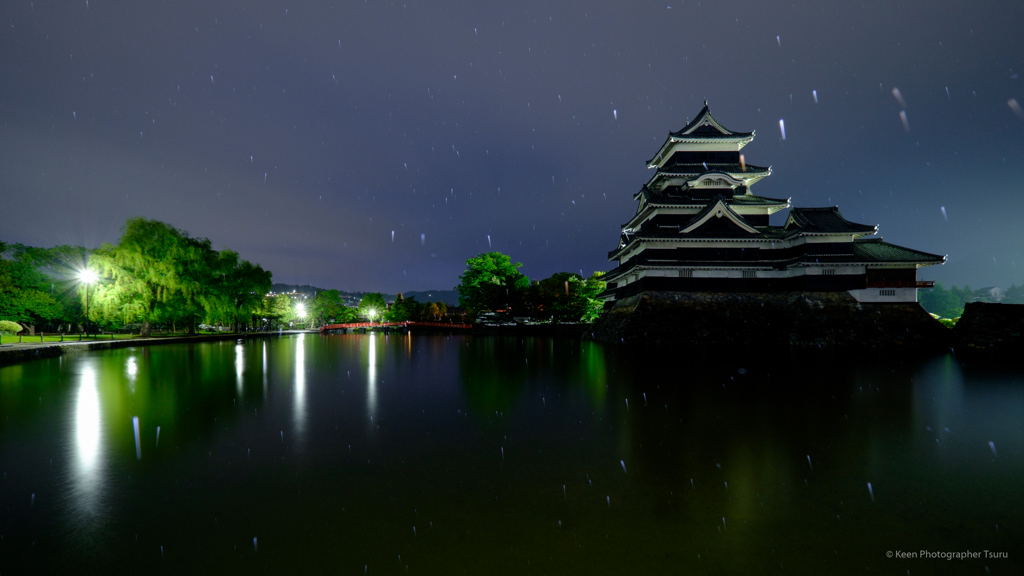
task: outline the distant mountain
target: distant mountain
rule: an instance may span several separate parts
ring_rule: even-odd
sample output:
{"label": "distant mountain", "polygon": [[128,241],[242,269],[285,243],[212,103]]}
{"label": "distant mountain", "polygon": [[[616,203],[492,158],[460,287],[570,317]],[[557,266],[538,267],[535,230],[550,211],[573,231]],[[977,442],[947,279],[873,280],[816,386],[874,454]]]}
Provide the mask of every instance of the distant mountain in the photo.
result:
{"label": "distant mountain", "polygon": [[271,291],[278,293],[284,293],[295,292],[313,294],[311,293],[325,291],[326,289],[309,285],[297,285],[278,283],[272,283]]}
{"label": "distant mountain", "polygon": [[[421,303],[430,302],[443,302],[449,306],[458,306],[458,291],[454,290],[435,290],[433,291],[417,291],[403,292],[403,297],[408,298],[415,297],[417,301]],[[389,302],[395,298],[392,296],[385,296]]]}
{"label": "distant mountain", "polygon": [[[279,283],[273,283],[271,289],[273,292],[284,293],[296,292],[308,294],[312,297],[314,294],[326,291],[327,289],[310,285],[295,285]],[[343,303],[347,306],[354,307],[358,305],[365,292],[353,292],[339,291],[341,295]]]}
{"label": "distant mountain", "polygon": [[[420,303],[441,301],[450,306],[458,306],[458,292],[454,290],[435,290],[431,291],[417,291],[403,292],[403,297],[407,298],[414,297]],[[273,283],[271,289],[275,293],[286,293],[295,292],[311,294],[322,292],[328,289],[309,285],[297,285],[278,283]],[[363,291],[351,292],[339,290],[345,304],[349,306],[356,306],[367,292]],[[392,303],[396,298],[396,294],[381,293],[387,303]]]}

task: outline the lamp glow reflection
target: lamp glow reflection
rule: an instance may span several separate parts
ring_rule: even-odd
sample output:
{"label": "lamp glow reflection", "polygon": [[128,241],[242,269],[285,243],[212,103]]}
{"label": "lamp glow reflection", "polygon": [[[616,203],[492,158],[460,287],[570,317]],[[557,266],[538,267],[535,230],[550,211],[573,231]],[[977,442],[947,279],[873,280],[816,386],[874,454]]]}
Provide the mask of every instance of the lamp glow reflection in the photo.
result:
{"label": "lamp glow reflection", "polygon": [[244,349],[241,344],[237,344],[235,348],[235,363],[236,373],[237,389],[240,396],[243,389],[244,359]]}
{"label": "lamp glow reflection", "polygon": [[134,356],[128,358],[126,365],[126,371],[128,379],[128,385],[130,392],[135,393],[136,387],[136,383],[138,372],[138,367],[136,358]]}
{"label": "lamp glow reflection", "polygon": [[306,418],[305,403],[305,388],[306,384],[305,371],[304,346],[305,334],[299,334],[297,341],[295,353],[296,357],[295,362],[295,390],[294,413],[294,421],[296,436],[300,437],[304,431]]}
{"label": "lamp glow reflection", "polygon": [[76,439],[78,450],[79,462],[85,470],[90,470],[95,467],[100,442],[100,408],[95,373],[92,367],[88,367],[83,370],[76,406]]}
{"label": "lamp glow reflection", "polygon": [[376,338],[372,333],[368,335],[369,340],[368,361],[368,370],[367,407],[370,418],[375,415],[377,399],[376,382],[377,371],[376,366]]}
{"label": "lamp glow reflection", "polygon": [[97,503],[97,492],[100,475],[98,469],[101,446],[101,409],[94,366],[89,365],[84,367],[80,375],[80,381],[75,406],[74,432],[77,457],[73,466],[75,481],[73,489],[76,494],[76,506],[89,514],[93,513]]}

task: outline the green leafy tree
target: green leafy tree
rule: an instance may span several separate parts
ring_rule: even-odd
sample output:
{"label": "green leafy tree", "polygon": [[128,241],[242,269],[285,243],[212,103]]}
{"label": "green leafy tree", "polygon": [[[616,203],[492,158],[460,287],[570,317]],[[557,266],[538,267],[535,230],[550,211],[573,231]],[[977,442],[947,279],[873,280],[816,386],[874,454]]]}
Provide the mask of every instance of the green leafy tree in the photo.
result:
{"label": "green leafy tree", "polygon": [[206,238],[193,238],[179,230],[180,236],[175,252],[171,256],[177,282],[172,296],[178,300],[175,304],[179,316],[186,320],[189,334],[195,334],[196,317],[207,310],[216,310],[223,294],[217,289],[214,278],[218,263],[218,253],[212,249],[212,242]]}
{"label": "green leafy tree", "polygon": [[14,335],[18,333],[22,330],[22,326],[15,322],[6,320],[0,320],[0,335]]}
{"label": "green leafy tree", "polygon": [[197,318],[234,324],[237,330],[239,322],[252,317],[270,286],[270,272],[239,258],[237,253],[227,250],[220,252],[213,250],[210,239],[196,238],[163,222],[141,218],[127,220],[117,245],[104,245],[89,259],[106,279],[94,288],[97,301],[106,315],[141,319],[143,336],[150,335],[153,322],[184,323],[193,334]]}
{"label": "green leafy tree", "polygon": [[98,321],[102,323],[114,323],[119,321],[124,324],[131,324],[142,321],[149,312],[149,304],[144,293],[137,290],[130,284],[125,282],[111,281],[105,278],[95,285],[91,287],[82,286],[79,291],[80,303],[84,307],[86,289],[90,290],[90,298],[89,315],[92,321]]}
{"label": "green leafy tree", "polygon": [[122,231],[122,236],[117,245],[105,244],[95,252],[90,260],[110,282],[102,282],[97,288],[100,298],[110,301],[122,298],[129,298],[137,302],[142,320],[141,334],[148,337],[151,333],[152,323],[173,310],[167,305],[179,291],[191,291],[192,287],[185,285],[192,279],[179,277],[180,267],[175,265],[175,258],[183,251],[184,239],[182,232],[162,222],[140,218],[128,219]]}
{"label": "green leafy tree", "polygon": [[597,296],[606,290],[606,282],[601,278],[605,275],[605,271],[595,271],[586,281],[580,291],[580,298],[584,301],[583,312],[581,319],[582,322],[595,322],[600,315],[604,307],[604,301]]}
{"label": "green leafy tree", "polygon": [[[49,249],[23,248],[19,251],[39,277],[35,282],[42,288],[49,288],[51,296],[62,306],[64,320],[80,317],[81,306],[89,294],[89,316],[102,324],[117,325],[140,322],[142,335],[150,335],[155,321],[186,326],[193,334],[198,318],[213,323],[234,324],[236,331],[240,324],[252,321],[255,328],[257,314],[270,311],[263,300],[271,284],[270,272],[239,258],[237,253],[227,250],[217,252],[207,238],[196,238],[163,222],[132,217],[125,224],[117,245],[106,244],[90,254],[81,247],[63,246]],[[96,270],[101,280],[89,288],[78,282],[77,272],[87,268]],[[0,283],[3,279],[4,266],[0,266]]]}
{"label": "green leafy tree", "polygon": [[283,325],[286,325],[294,319],[295,314],[293,302],[289,296],[285,294],[278,294],[270,296],[266,295],[254,311],[253,320],[253,329],[266,330],[275,329]]}
{"label": "green leafy tree", "polygon": [[961,288],[955,286],[945,289],[941,283],[936,283],[933,288],[925,290],[918,290],[918,300],[922,307],[927,311],[945,318],[957,318],[962,315],[966,303],[975,301],[978,297],[968,284]]}
{"label": "green leafy tree", "polygon": [[358,306],[359,315],[372,319],[377,318],[382,318],[387,311],[387,307],[386,302],[382,294],[378,293],[367,293],[362,298]]}
{"label": "green leafy tree", "polygon": [[605,289],[605,283],[599,279],[603,272],[595,272],[587,281],[576,273],[560,272],[534,284],[532,293],[535,315],[542,318],[549,318],[558,322],[592,322],[598,317],[604,303],[596,297]]}
{"label": "green leafy tree", "polygon": [[530,284],[529,279],[518,271],[522,263],[512,263],[510,257],[498,252],[488,252],[468,259],[466,269],[460,277],[460,283],[458,287],[460,306],[473,311],[496,310],[521,310],[526,308],[526,299]]}
{"label": "green leafy tree", "polygon": [[272,285],[272,273],[262,269],[261,265],[255,265],[245,260],[240,260],[237,253],[229,250],[222,250],[218,255],[216,270],[221,277],[218,283],[215,273],[213,285],[216,291],[206,300],[208,309],[227,310],[235,331],[239,331],[240,326],[253,321],[256,313]]}
{"label": "green leafy tree", "polygon": [[400,292],[385,317],[389,322],[401,322],[419,319],[421,315],[422,305],[417,301],[415,297],[405,298]]}
{"label": "green leafy tree", "polygon": [[958,299],[960,303],[960,309],[968,302],[973,301],[974,295],[974,291],[969,285],[965,284],[962,288],[957,288],[956,286],[952,286],[950,290]]}
{"label": "green leafy tree", "polygon": [[[29,248],[19,244],[12,246],[5,243],[0,246],[0,307],[0,319],[17,322],[26,326],[30,333],[34,333],[37,324],[61,319],[65,313],[63,303],[53,296],[54,282],[41,268],[48,263],[48,252],[44,249]],[[10,249],[14,257],[10,259],[2,257]]]}
{"label": "green leafy tree", "polygon": [[320,324],[335,323],[345,323],[355,321],[358,316],[356,310],[345,305],[339,291],[337,290],[327,290],[318,293],[309,307],[314,320]]}
{"label": "green leafy tree", "polygon": [[447,306],[443,301],[439,301],[435,303],[438,309],[438,316],[441,318],[447,316],[448,312]]}

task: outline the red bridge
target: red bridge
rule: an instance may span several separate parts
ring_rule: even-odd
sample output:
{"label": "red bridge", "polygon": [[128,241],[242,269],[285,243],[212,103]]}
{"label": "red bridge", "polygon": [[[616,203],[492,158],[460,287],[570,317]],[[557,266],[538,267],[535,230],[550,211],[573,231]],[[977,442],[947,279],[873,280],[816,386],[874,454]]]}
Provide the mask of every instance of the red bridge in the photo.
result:
{"label": "red bridge", "polygon": [[402,322],[364,322],[333,324],[325,325],[320,329],[321,333],[332,330],[364,328],[397,328],[428,327],[467,330],[473,329],[471,324],[459,324],[440,322],[429,322],[406,321]]}

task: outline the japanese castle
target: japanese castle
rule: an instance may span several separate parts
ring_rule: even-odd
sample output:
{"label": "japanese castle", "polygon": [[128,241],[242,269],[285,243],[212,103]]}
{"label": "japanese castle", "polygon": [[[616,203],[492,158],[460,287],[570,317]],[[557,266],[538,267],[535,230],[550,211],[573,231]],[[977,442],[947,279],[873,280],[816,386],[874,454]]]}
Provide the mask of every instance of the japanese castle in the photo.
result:
{"label": "japanese castle", "polygon": [[[646,164],[656,173],[633,197],[638,203],[635,215],[622,227],[619,244],[608,256],[619,265],[606,274],[607,289],[602,295],[607,305],[642,292],[847,292],[858,302],[885,303],[917,302],[917,289],[931,287],[933,282],[917,281],[917,268],[945,262],[945,257],[890,244],[875,236],[879,227],[847,221],[837,207],[815,208],[792,208],[789,200],[752,195],[751,186],[771,174],[771,168],[747,164],[741,150],[754,139],[754,132],[732,132],[715,119],[706,103],[696,118],[679,131],[670,133],[658,153]],[[790,208],[783,226],[770,225],[771,214]]]}

